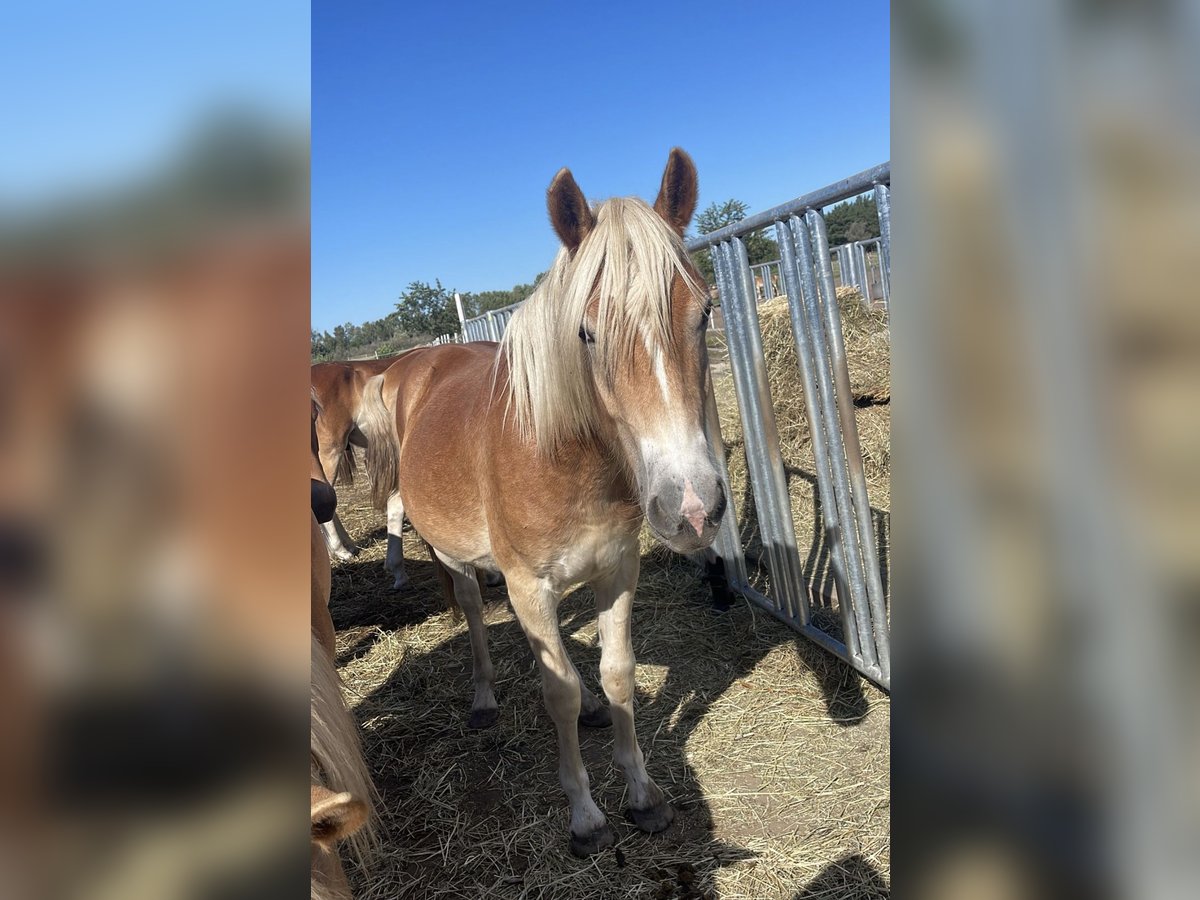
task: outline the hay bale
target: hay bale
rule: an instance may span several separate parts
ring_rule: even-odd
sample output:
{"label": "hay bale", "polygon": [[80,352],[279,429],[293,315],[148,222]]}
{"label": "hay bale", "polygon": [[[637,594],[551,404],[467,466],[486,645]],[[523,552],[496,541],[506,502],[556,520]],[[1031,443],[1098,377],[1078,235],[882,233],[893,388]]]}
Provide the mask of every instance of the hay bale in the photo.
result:
{"label": "hay bale", "polygon": [[[863,307],[861,294],[852,288],[839,288],[837,292],[852,395],[856,403],[884,403],[890,399],[890,338],[886,311]],[[778,394],[781,399],[803,397],[787,298],[781,297],[758,305],[765,360],[772,375],[773,395],[777,382],[780,387]]]}
{"label": "hay bale", "polygon": [[[816,482],[816,468],[787,300],[778,298],[758,306],[764,356],[791,501],[793,521],[806,577],[817,592],[827,594],[833,584]],[[885,557],[890,543],[890,344],[885,311],[864,309],[858,291],[839,288],[838,295],[848,367],[869,498],[885,574],[890,562]],[[759,557],[764,552],[752,493],[749,486],[743,434],[733,384],[726,367],[722,365],[713,379],[727,452],[730,487],[738,512],[742,543],[749,557]],[[769,577],[761,570],[750,576],[759,590],[769,590]]]}

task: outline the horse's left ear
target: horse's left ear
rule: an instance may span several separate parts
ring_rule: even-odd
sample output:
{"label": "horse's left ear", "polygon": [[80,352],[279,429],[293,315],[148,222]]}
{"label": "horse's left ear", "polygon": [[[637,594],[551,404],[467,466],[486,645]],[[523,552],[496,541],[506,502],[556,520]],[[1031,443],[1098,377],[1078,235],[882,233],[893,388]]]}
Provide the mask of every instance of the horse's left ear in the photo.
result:
{"label": "horse's left ear", "polygon": [[691,221],[698,200],[698,179],[695,166],[689,155],[677,146],[671,150],[666,168],[663,175],[660,191],[653,208],[682,236]]}
{"label": "horse's left ear", "polygon": [[310,808],[312,842],[327,850],[332,850],[338,842],[353,835],[365,824],[367,817],[367,807],[363,802],[344,792],[336,794],[319,785],[312,785]]}

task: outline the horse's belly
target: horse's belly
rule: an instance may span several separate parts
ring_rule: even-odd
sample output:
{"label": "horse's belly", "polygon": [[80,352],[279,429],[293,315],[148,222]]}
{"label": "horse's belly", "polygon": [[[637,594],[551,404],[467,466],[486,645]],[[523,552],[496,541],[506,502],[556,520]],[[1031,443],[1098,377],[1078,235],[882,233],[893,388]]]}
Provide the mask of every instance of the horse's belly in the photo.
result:
{"label": "horse's belly", "polygon": [[400,458],[399,487],[406,516],[420,535],[438,550],[454,559],[484,568],[494,568],[495,564],[491,559],[492,551],[478,482],[461,445],[448,445],[435,437],[431,440],[418,431],[408,435]]}

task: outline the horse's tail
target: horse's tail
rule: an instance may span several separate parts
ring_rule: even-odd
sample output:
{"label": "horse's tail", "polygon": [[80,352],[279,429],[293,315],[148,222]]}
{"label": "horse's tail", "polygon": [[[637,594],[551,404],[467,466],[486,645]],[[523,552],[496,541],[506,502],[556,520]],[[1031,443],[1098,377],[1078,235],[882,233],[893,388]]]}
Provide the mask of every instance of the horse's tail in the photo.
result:
{"label": "horse's tail", "polygon": [[364,805],[367,814],[365,826],[348,838],[352,854],[361,867],[380,846],[374,811],[376,792],[363,757],[357,724],[345,705],[341,691],[341,681],[329,655],[313,634],[311,646],[311,698],[310,751],[314,778],[334,793],[347,793]]}
{"label": "horse's tail", "polygon": [[371,377],[364,386],[363,399],[358,424],[367,441],[365,464],[372,490],[372,499],[375,507],[380,510],[386,509],[388,498],[398,489],[398,474],[399,444],[396,433],[395,415],[389,409],[383,394],[386,373]]}

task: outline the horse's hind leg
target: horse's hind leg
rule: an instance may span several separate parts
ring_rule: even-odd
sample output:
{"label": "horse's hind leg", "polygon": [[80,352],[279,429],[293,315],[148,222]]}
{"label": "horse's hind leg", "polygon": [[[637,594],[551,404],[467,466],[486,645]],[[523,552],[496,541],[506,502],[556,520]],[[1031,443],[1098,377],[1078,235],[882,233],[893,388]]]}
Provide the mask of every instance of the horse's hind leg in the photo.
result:
{"label": "horse's hind leg", "polygon": [[393,590],[400,590],[410,582],[404,563],[402,533],[404,518],[404,508],[399,492],[393,492],[388,499],[386,508],[387,524],[387,547],[384,568],[394,576]]}
{"label": "horse's hind leg", "polygon": [[546,708],[555,724],[558,738],[560,782],[570,801],[570,848],[576,856],[588,856],[614,844],[614,836],[604,816],[591,797],[588,775],[581,756],[578,735],[578,720],[581,710],[581,684],[577,673],[569,658],[560,633],[557,612],[559,595],[531,575],[513,577],[506,573],[511,603],[540,666]]}
{"label": "horse's hind leg", "polygon": [[627,780],[631,817],[642,831],[653,833],[664,830],[674,818],[674,812],[660,789],[648,775],[634,726],[635,662],[631,639],[631,611],[638,575],[639,564],[637,552],[635,547],[625,556],[621,567],[612,576],[594,581],[592,585],[596,597],[601,645],[601,681],[609,702],[614,731],[614,761],[624,772]]}
{"label": "horse's hind leg", "polygon": [[338,515],[335,510],[331,520],[321,525],[327,545],[331,554],[344,561],[352,560],[359,550],[346,531]]}
{"label": "horse's hind leg", "polygon": [[572,667],[575,668],[576,676],[579,680],[581,692],[581,709],[578,720],[580,725],[590,728],[605,728],[611,726],[612,722],[608,709],[604,705],[602,701],[589,690],[572,662]]}
{"label": "horse's hind leg", "polygon": [[498,705],[493,692],[494,669],[487,646],[487,628],[483,616],[482,600],[476,573],[473,567],[447,557],[435,550],[438,557],[450,572],[454,583],[454,595],[467,621],[473,660],[473,679],[475,692],[467,727],[475,729],[490,727],[498,721]]}

